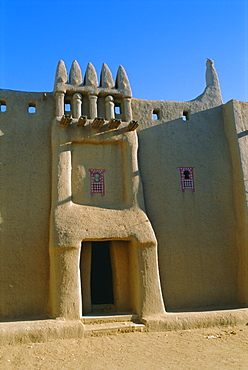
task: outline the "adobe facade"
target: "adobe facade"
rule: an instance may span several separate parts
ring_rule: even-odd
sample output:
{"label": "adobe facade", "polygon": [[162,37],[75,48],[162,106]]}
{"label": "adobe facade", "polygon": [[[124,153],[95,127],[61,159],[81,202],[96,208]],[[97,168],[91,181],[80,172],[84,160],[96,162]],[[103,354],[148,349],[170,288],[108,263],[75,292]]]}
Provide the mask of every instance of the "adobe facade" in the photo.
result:
{"label": "adobe facade", "polygon": [[248,303],[247,186],[247,131],[248,103],[232,100],[223,105],[217,74],[212,60],[208,59],[206,69],[206,87],[203,93],[193,101],[177,102],[142,100],[133,98],[128,78],[123,67],[119,67],[115,82],[107,65],[103,64],[99,82],[93,65],[89,63],[83,78],[79,64],[74,60],[68,75],[64,62],[60,61],[56,71],[54,91],[50,93],[38,93],[0,90],[1,192],[0,321],[56,318],[77,319],[97,311],[137,313],[141,320],[165,321],[169,313],[223,310],[246,308]]}

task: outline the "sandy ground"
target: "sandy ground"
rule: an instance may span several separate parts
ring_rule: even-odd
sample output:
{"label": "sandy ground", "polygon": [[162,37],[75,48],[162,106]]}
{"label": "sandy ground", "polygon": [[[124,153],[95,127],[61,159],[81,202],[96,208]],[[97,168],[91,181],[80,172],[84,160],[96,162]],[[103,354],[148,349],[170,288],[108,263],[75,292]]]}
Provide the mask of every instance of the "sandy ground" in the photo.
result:
{"label": "sandy ground", "polygon": [[50,342],[0,347],[0,369],[100,369],[202,369],[248,369],[248,324],[243,326],[187,330],[183,331],[172,331],[156,333],[132,333],[82,339],[78,340],[58,340]]}

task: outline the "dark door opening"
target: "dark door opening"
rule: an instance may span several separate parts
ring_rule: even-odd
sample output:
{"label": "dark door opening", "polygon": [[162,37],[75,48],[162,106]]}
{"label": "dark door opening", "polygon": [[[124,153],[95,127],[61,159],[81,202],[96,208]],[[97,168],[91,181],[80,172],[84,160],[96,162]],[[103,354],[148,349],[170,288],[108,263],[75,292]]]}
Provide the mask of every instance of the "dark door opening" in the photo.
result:
{"label": "dark door opening", "polygon": [[93,305],[102,304],[114,304],[113,288],[112,273],[111,261],[110,256],[110,241],[97,241],[91,243],[92,252],[91,265],[91,301]]}

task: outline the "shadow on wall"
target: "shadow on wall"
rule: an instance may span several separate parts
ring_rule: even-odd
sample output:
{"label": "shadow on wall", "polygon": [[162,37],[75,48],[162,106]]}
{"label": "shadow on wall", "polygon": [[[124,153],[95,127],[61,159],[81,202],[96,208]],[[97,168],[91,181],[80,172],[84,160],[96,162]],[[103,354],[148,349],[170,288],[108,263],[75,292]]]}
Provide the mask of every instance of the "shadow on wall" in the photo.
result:
{"label": "shadow on wall", "polygon": [[[189,120],[185,121],[178,119],[147,128],[139,131],[139,165],[143,183],[145,201],[147,213],[155,231],[158,242],[160,275],[166,311],[196,310],[202,307],[209,309],[233,307],[239,307],[238,296],[238,282],[237,278],[240,258],[236,237],[236,220],[235,216],[231,161],[227,139],[224,129],[222,114],[222,106],[191,115]],[[179,167],[194,167],[195,193],[190,188],[182,192]]]}

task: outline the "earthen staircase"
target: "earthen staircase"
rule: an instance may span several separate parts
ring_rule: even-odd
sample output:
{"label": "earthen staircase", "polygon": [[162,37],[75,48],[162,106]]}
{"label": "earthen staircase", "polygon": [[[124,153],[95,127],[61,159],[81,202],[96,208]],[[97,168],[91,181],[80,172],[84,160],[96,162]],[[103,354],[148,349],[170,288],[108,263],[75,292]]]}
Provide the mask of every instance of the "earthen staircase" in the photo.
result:
{"label": "earthen staircase", "polygon": [[112,314],[105,315],[107,314],[96,313],[98,314],[93,314],[82,317],[81,321],[85,326],[84,333],[85,337],[96,336],[100,336],[113,334],[135,332],[143,332],[147,330],[144,324],[140,323],[138,319],[138,315],[134,314]]}

